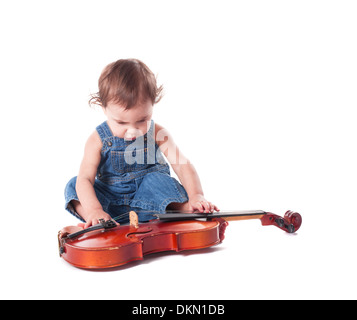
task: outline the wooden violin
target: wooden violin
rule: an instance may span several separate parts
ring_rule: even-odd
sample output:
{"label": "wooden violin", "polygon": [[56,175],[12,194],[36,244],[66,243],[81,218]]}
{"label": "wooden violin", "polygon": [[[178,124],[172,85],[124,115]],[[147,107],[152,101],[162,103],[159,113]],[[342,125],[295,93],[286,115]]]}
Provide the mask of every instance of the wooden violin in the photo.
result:
{"label": "wooden violin", "polygon": [[105,221],[101,220],[99,224],[76,232],[71,232],[82,228],[76,227],[66,227],[59,232],[58,236],[60,256],[76,267],[87,269],[99,269],[117,267],[136,260],[142,260],[145,255],[153,253],[172,250],[178,251],[207,248],[222,242],[224,238],[224,233],[229,221],[253,219],[260,219],[263,226],[273,225],[289,233],[294,233],[300,228],[302,221],[301,214],[288,210],[283,217],[259,210],[260,211],[247,211],[204,213],[176,213],[154,214],[156,219],[139,225],[136,212],[130,211],[130,225],[118,225],[113,220]]}

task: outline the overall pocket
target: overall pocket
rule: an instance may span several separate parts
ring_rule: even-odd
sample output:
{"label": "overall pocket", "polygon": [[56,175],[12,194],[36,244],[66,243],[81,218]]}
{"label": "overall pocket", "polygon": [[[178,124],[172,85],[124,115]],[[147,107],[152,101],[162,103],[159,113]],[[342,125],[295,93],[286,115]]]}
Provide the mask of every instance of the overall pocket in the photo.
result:
{"label": "overall pocket", "polygon": [[119,173],[124,173],[138,171],[148,168],[147,159],[147,149],[135,149],[131,150],[127,148],[125,151],[111,151],[111,162],[114,170]]}

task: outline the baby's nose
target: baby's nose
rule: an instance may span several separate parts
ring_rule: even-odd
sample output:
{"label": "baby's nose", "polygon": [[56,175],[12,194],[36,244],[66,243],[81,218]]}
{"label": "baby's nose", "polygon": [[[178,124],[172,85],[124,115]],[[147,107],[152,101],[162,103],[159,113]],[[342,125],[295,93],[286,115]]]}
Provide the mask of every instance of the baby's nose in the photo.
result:
{"label": "baby's nose", "polygon": [[127,130],[124,137],[127,140],[132,140],[142,135],[141,131],[135,128],[131,128]]}

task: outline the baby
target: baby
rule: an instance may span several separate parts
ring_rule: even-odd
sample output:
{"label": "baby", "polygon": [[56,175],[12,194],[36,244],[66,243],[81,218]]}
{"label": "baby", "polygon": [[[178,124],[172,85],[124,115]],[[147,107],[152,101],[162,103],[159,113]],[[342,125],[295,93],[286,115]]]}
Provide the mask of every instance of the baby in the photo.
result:
{"label": "baby", "polygon": [[[159,102],[162,96],[162,86],[158,87],[155,76],[143,62],[135,59],[121,59],[105,67],[99,79],[99,92],[92,96],[89,103],[101,106],[108,120],[100,124],[87,140],[78,176],[71,179],[66,186],[65,193],[66,209],[84,222],[84,228],[97,224],[100,219],[108,220],[114,218],[121,223],[128,222],[129,211],[133,210],[137,212],[141,222],[153,219],[152,213],[173,210],[196,212],[207,212],[219,211],[218,207],[205,199],[199,178],[194,167],[179,149],[166,129],[152,120],[153,110],[155,103]],[[163,153],[171,165],[181,183],[171,176],[169,166],[165,159]]]}

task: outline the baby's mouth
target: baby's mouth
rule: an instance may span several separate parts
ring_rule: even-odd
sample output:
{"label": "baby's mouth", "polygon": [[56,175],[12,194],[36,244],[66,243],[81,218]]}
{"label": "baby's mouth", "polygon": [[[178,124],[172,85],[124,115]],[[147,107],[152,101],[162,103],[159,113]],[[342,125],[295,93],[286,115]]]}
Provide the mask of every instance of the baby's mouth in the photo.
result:
{"label": "baby's mouth", "polygon": [[136,139],[136,137],[126,136],[128,137],[124,137],[124,140],[128,141],[132,141]]}

